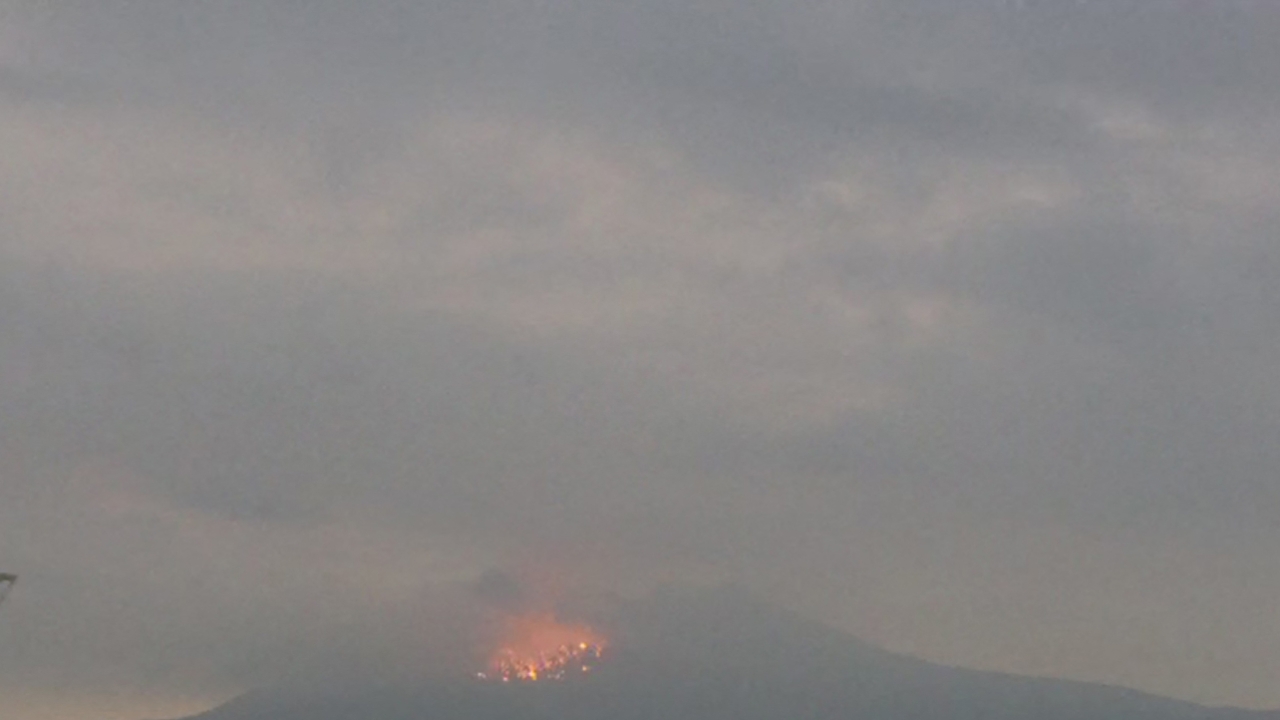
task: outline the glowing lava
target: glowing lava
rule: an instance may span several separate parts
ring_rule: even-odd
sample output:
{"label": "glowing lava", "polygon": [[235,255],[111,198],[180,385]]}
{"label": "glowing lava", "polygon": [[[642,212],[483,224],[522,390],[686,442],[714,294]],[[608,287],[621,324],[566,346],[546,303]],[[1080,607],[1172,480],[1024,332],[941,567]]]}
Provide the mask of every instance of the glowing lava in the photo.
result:
{"label": "glowing lava", "polygon": [[588,673],[600,659],[607,643],[601,635],[586,625],[560,622],[550,614],[514,617],[507,620],[502,645],[491,655],[486,671],[477,674],[481,679],[505,682],[526,682],[563,680],[569,677]]}

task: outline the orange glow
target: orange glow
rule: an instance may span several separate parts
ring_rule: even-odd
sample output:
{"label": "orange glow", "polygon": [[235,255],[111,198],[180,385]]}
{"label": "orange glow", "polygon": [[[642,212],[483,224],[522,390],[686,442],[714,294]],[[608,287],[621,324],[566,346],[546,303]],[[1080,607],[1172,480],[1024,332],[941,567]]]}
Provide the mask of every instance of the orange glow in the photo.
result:
{"label": "orange glow", "polygon": [[487,669],[477,675],[482,679],[506,682],[526,682],[562,680],[570,676],[588,673],[600,658],[606,645],[604,637],[587,625],[575,623],[562,623],[549,613],[507,618],[502,643],[490,656]]}

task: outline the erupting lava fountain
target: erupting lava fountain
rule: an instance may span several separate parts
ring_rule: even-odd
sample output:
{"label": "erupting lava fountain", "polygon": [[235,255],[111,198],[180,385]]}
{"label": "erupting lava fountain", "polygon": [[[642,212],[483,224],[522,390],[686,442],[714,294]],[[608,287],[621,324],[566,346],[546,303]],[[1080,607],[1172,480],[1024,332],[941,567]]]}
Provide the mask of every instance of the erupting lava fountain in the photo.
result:
{"label": "erupting lava fountain", "polygon": [[589,673],[603,655],[607,642],[601,634],[584,624],[559,622],[552,614],[515,616],[506,620],[502,642],[489,658],[487,668],[476,675],[479,679],[506,683],[556,681]]}

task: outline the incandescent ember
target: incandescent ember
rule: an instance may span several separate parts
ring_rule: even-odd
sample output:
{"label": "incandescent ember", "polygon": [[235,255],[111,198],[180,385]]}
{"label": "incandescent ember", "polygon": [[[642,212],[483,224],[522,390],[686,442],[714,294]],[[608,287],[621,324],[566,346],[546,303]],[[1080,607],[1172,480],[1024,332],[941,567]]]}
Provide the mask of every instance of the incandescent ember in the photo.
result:
{"label": "incandescent ember", "polygon": [[500,682],[531,682],[564,680],[570,677],[589,673],[601,659],[607,645],[603,636],[586,625],[560,622],[551,614],[512,617],[506,620],[504,636],[501,644],[491,655],[485,670],[477,673],[479,679]]}

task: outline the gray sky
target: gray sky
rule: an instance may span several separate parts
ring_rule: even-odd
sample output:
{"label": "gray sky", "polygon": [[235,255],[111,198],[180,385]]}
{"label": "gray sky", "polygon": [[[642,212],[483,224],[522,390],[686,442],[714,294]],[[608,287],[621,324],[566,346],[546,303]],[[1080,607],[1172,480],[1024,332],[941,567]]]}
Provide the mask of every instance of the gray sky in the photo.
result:
{"label": "gray sky", "polygon": [[735,582],[892,649],[972,667],[1105,681],[1205,702],[1279,707],[1280,524],[1280,238],[1280,6],[1270,2],[678,0],[57,2],[4,0],[0,19],[0,568],[23,577],[0,616],[0,694],[34,720],[173,714],[345,652],[405,658],[438,639],[457,591],[488,568],[518,569],[568,592],[642,592],[656,582]]}

